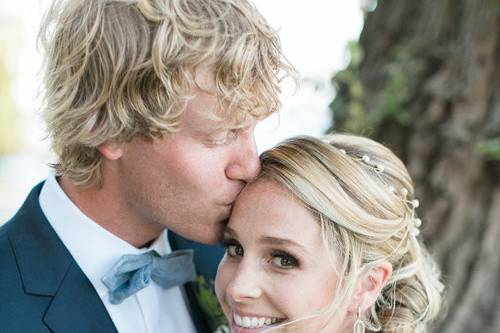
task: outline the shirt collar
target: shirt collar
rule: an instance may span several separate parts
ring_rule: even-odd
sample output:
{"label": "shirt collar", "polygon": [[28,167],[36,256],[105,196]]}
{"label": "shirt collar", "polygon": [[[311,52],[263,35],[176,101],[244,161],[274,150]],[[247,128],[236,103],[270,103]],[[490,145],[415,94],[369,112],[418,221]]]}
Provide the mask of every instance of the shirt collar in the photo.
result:
{"label": "shirt collar", "polygon": [[124,254],[139,254],[153,250],[162,255],[169,254],[171,250],[166,230],[147,248],[138,249],[105,229],[84,214],[69,198],[61,188],[54,175],[50,175],[43,186],[39,198],[40,206],[47,219],[77,263],[102,298],[107,291],[101,279]]}

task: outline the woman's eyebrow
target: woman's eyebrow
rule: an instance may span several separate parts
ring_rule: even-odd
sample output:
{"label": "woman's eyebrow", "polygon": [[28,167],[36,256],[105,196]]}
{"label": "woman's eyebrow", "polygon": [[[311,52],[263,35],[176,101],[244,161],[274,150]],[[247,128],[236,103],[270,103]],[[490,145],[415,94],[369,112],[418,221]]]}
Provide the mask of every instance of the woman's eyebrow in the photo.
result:
{"label": "woman's eyebrow", "polygon": [[259,242],[265,244],[269,245],[273,245],[290,246],[298,248],[303,251],[307,253],[309,253],[309,251],[301,244],[294,241],[290,239],[283,238],[271,236],[264,236],[259,239]]}

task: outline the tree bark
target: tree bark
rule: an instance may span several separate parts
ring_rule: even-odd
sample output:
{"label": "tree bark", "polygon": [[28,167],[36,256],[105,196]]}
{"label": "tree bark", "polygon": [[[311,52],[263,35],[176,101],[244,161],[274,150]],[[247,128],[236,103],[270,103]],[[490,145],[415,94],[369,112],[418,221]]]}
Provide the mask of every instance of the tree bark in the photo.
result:
{"label": "tree bark", "polygon": [[[339,92],[332,104],[334,115],[334,128],[352,130],[353,115],[364,120],[361,131],[390,146],[403,159],[416,183],[416,192],[421,204],[419,211],[424,223],[422,230],[424,239],[439,262],[447,289],[446,294],[448,304],[447,317],[432,330],[441,333],[500,332],[500,2],[496,0],[379,0],[375,10],[367,14],[359,42],[365,56],[359,65],[353,64],[343,72],[350,72],[350,80],[345,74],[334,77]],[[362,86],[362,92],[354,93],[353,82]],[[353,110],[353,101],[357,101],[360,111]]]}

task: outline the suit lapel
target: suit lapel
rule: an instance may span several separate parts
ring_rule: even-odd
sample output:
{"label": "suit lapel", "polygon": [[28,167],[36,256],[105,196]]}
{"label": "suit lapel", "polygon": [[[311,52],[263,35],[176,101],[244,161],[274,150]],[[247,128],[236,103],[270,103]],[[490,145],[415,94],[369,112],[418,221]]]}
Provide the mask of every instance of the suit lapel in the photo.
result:
{"label": "suit lapel", "polygon": [[[78,266],[46,219],[38,203],[38,198],[43,182],[34,188],[17,214],[10,222],[8,233],[23,282],[24,289],[27,294],[52,297],[44,316],[44,322],[54,333],[73,332],[82,332],[117,333],[116,329],[105,307],[90,282]],[[195,252],[194,260],[199,275],[205,276],[206,281],[214,281],[218,262],[222,259],[223,251],[221,247],[208,246],[193,242],[169,232],[169,240],[173,250],[193,248]],[[195,282],[184,285],[193,320],[198,332],[203,333],[210,332],[207,320],[197,301],[198,286]]]}
{"label": "suit lapel", "polygon": [[117,332],[107,311],[97,294],[95,290],[76,264],[74,262],[69,268],[65,277],[45,314],[44,321],[49,328],[55,332],[72,332],[76,333],[99,332]]}
{"label": "suit lapel", "polygon": [[11,221],[11,225],[8,233],[23,282],[24,289],[27,294],[53,297],[45,313],[44,322],[54,333],[65,332],[117,332],[105,308],[93,287],[76,263],[46,219],[39,205],[38,200],[39,193],[43,184],[39,184],[31,192],[22,207]]}

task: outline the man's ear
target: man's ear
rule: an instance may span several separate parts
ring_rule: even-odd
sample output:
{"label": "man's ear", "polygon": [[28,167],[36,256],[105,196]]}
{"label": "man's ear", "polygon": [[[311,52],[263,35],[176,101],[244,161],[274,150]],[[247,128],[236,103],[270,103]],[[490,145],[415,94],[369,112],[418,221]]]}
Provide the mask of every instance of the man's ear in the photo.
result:
{"label": "man's ear", "polygon": [[357,314],[358,310],[364,312],[374,304],[380,295],[383,289],[392,275],[392,266],[388,261],[383,261],[369,268],[367,272],[361,276],[352,301],[348,309],[348,313]]}
{"label": "man's ear", "polygon": [[107,159],[112,161],[121,158],[123,154],[123,146],[120,142],[114,141],[108,141],[98,146],[97,148],[103,157]]}

